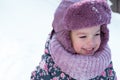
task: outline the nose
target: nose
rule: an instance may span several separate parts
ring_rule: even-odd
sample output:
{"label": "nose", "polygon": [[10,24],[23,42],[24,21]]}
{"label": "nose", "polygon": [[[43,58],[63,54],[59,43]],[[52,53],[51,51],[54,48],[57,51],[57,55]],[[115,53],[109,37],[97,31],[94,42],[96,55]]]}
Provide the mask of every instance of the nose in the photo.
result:
{"label": "nose", "polygon": [[88,50],[89,48],[93,48],[94,47],[96,42],[95,41],[93,38],[91,38],[87,40],[87,46]]}

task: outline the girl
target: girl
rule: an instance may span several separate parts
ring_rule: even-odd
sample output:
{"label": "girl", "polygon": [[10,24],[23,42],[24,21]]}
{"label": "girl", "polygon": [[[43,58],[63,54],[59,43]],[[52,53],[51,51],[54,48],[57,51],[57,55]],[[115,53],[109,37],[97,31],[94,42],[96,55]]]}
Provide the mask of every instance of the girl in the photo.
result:
{"label": "girl", "polygon": [[49,38],[46,43],[45,48],[45,54],[43,54],[42,59],[42,60],[36,70],[32,72],[31,80],[116,80],[116,75],[112,65],[110,48],[109,47],[107,43],[109,38],[109,31],[107,27],[107,24],[109,24],[111,19],[111,11],[108,5],[105,0],[62,0],[55,13],[53,22],[52,27],[53,25],[53,30]]}

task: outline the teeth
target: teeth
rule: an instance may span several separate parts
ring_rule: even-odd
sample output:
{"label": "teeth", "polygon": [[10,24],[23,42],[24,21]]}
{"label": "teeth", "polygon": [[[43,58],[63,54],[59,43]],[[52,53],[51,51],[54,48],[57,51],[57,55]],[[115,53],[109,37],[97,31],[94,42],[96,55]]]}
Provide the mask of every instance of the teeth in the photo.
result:
{"label": "teeth", "polygon": [[89,50],[93,50],[93,48],[91,49],[86,49]]}

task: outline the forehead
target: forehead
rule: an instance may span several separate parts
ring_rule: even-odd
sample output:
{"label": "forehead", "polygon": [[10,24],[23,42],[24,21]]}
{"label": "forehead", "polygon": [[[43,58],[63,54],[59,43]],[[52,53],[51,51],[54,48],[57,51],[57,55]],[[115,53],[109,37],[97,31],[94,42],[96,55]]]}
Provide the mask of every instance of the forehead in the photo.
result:
{"label": "forehead", "polygon": [[81,34],[94,33],[101,31],[100,30],[100,26],[92,26],[94,27],[89,27],[76,30],[72,30],[72,33]]}

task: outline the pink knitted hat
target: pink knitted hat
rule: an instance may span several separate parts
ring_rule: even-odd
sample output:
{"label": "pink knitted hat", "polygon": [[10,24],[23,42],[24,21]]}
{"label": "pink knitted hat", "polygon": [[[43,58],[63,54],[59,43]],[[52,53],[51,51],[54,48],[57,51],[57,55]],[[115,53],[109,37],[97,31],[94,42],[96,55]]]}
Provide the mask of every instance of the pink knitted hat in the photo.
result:
{"label": "pink knitted hat", "polygon": [[72,46],[70,36],[70,31],[73,30],[80,29],[82,28],[94,26],[101,25],[101,44],[99,50],[102,50],[105,45],[107,44],[109,37],[109,31],[107,27],[107,24],[110,23],[111,17],[111,10],[109,6],[106,1],[107,0],[62,0],[55,13],[53,23],[52,25],[55,32],[56,36],[57,39],[60,43],[66,50],[70,52],[75,53],[75,52]]}

